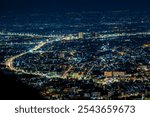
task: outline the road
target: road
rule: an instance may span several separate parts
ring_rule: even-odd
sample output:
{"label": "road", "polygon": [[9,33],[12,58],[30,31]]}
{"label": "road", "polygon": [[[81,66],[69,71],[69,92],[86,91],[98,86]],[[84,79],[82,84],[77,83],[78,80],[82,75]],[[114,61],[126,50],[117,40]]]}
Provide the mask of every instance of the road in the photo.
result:
{"label": "road", "polygon": [[66,72],[65,70],[65,74],[64,72],[63,77],[65,77],[66,79],[67,75],[67,74],[70,70],[71,72],[71,70],[73,67],[74,66],[70,66]]}
{"label": "road", "polygon": [[[25,70],[21,69],[16,69],[13,65],[14,60],[22,56],[37,50],[44,46],[46,43],[50,43],[48,42],[41,42],[33,48],[26,52],[24,52],[20,54],[14,56],[8,59],[7,60],[5,63],[5,64],[7,68],[8,69],[12,71],[19,72],[21,72],[25,74],[28,74],[42,76],[43,78],[47,77],[45,78],[57,78],[57,77],[61,78],[62,77],[58,75],[50,76],[49,75],[37,72],[26,72]],[[52,40],[53,43],[55,40]]]}
{"label": "road", "polygon": [[15,68],[14,69],[13,62],[14,60],[18,58],[31,52],[31,51],[35,51],[39,49],[45,45],[47,43],[45,42],[40,42],[39,44],[30,50],[26,52],[24,52],[20,54],[14,56],[8,59],[5,64],[7,68],[13,71],[18,72],[20,71],[23,72],[23,70],[19,70]]}
{"label": "road", "polygon": [[6,66],[9,70],[17,72],[21,72],[27,74],[37,75],[44,76],[44,74],[36,73],[29,73],[25,71],[22,69],[16,69],[13,65],[14,60],[20,57],[29,53],[37,50],[44,46],[46,43],[47,42],[40,42],[40,43],[30,50],[26,52],[24,52],[20,54],[14,56],[8,59],[5,63]]}

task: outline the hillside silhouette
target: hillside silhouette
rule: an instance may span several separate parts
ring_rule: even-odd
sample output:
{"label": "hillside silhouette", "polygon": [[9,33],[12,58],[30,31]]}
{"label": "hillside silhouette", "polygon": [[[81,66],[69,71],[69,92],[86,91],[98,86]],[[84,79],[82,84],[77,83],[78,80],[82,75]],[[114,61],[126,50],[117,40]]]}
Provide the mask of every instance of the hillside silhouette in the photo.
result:
{"label": "hillside silhouette", "polygon": [[31,87],[26,84],[25,84],[20,81],[16,81],[16,76],[13,74],[7,73],[7,71],[5,71],[5,72],[0,69],[0,99],[3,100],[38,100],[45,99],[39,94],[38,90],[35,89]]}

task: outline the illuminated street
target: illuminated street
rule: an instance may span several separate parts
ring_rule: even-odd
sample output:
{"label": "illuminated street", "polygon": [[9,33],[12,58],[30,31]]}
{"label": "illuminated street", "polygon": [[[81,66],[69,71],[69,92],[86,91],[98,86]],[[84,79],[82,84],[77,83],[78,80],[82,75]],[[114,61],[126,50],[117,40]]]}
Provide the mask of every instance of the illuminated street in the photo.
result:
{"label": "illuminated street", "polygon": [[[123,99],[149,99],[150,95],[150,38],[149,40],[150,32],[150,22],[149,20],[150,16],[145,12],[138,12],[120,11],[116,12],[111,11],[107,12],[94,12],[68,13],[45,15],[37,14],[33,14],[27,18],[23,16],[20,18],[14,16],[14,22],[5,23],[9,18],[2,17],[3,20],[0,23],[3,30],[0,30],[0,54],[1,52],[0,60],[1,70],[6,77],[15,76],[14,80],[19,81],[35,89],[46,99],[83,99],[100,100]],[[13,24],[15,21],[20,21],[20,23]]]}

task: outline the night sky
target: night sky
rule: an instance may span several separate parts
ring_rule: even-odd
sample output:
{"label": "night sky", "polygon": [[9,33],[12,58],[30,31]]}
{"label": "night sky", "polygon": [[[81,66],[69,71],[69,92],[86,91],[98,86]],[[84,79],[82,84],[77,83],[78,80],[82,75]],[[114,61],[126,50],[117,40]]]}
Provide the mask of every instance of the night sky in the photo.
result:
{"label": "night sky", "polygon": [[150,3],[149,4],[148,0],[110,0],[0,0],[0,12],[2,13],[11,12],[9,11],[16,13],[14,12],[18,13],[32,12],[41,12],[39,11],[48,12],[52,12],[75,11],[97,11],[114,10],[145,10],[150,9],[149,7]]}

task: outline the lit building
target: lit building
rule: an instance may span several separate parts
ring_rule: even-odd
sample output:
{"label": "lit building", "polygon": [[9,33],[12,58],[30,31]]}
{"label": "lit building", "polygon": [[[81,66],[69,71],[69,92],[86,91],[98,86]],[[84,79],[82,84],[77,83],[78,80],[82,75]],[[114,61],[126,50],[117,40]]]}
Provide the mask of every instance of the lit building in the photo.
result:
{"label": "lit building", "polygon": [[118,76],[125,76],[125,72],[123,72],[115,71],[114,73],[113,71],[113,76],[117,77]]}
{"label": "lit building", "polygon": [[104,72],[104,76],[107,77],[112,77],[113,73],[114,72],[109,71],[111,72],[106,71],[108,72]]}
{"label": "lit building", "polygon": [[105,73],[104,71],[104,76],[107,77],[114,77],[112,76],[116,77],[121,76],[125,76],[125,72],[116,71],[112,72],[114,71],[106,71]]}
{"label": "lit building", "polygon": [[150,47],[150,46],[149,42],[148,44],[144,44],[143,47]]}
{"label": "lit building", "polygon": [[84,38],[84,36],[83,32],[79,32],[78,35],[79,40],[80,39]]}
{"label": "lit building", "polygon": [[141,65],[137,67],[137,70],[141,70],[148,71],[148,66],[146,65]]}

